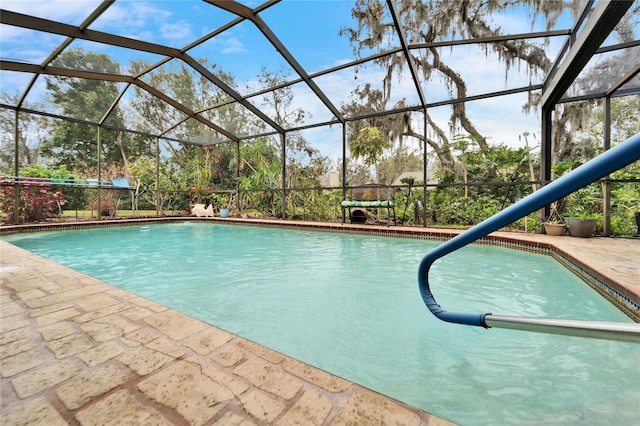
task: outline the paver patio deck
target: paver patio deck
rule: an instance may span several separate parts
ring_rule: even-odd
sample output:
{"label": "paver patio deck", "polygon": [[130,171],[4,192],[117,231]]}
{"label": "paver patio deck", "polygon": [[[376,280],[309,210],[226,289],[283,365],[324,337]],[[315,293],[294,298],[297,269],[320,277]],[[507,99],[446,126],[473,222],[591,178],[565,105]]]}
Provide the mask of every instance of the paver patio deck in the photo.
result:
{"label": "paver patio deck", "polygon": [[[1,425],[64,425],[148,424],[239,425],[263,424],[360,425],[376,424],[445,425],[449,422],[219,329],[23,250],[0,240],[0,329]],[[640,296],[640,269],[637,263],[640,240],[600,238],[580,239],[529,234],[504,233],[506,238],[553,245],[567,255],[588,263],[599,273]]]}

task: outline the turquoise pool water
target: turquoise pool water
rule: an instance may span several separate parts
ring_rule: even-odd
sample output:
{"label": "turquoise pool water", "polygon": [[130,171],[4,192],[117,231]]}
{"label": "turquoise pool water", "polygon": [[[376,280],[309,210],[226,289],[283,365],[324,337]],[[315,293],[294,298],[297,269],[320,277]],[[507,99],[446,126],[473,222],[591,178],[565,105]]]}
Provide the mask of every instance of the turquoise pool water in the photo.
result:
{"label": "turquoise pool water", "polygon": [[[444,323],[431,316],[420,297],[416,276],[418,264],[425,253],[439,243],[428,241],[184,222],[180,224],[154,225],[147,231],[132,227],[15,235],[2,237],[14,244],[363,385],[463,425],[560,423],[640,425],[640,345],[494,329],[490,330]],[[619,321],[631,320],[550,257],[489,246],[468,246],[434,264],[430,280],[437,301],[447,309],[497,314]]]}

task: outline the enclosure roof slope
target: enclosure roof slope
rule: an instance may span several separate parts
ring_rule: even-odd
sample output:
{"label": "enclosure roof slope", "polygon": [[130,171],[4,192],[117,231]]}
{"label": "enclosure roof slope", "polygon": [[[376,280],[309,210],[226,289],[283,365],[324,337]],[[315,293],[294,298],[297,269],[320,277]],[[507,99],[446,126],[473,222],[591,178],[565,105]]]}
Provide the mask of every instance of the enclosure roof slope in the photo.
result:
{"label": "enclosure roof slope", "polygon": [[[544,20],[536,2],[498,2],[499,8],[483,11],[482,22],[493,25],[490,35],[443,25],[426,28],[415,25],[420,9],[401,1],[373,2],[369,17],[352,1],[269,1],[259,4],[226,0],[182,1],[5,1],[0,11],[2,107],[197,145],[207,145],[351,121],[368,116],[410,111],[513,93],[538,92],[546,103],[640,93],[637,2],[576,1],[575,16],[568,12]],[[502,51],[521,40],[554,54],[543,72],[521,72],[506,89],[490,84],[476,85],[463,94],[451,90],[436,71],[426,71],[419,61],[428,57],[431,62],[460,61],[460,79],[478,72],[472,61],[482,55],[505,73],[496,77],[499,82],[523,66],[522,58],[536,52],[518,52],[519,60],[505,62]],[[93,110],[60,108],[50,83],[82,90],[96,90],[96,82],[110,82],[109,91],[101,93],[101,104]],[[342,106],[358,99],[355,92],[366,87],[385,93],[388,101],[383,110],[349,115]],[[293,125],[281,115],[278,93],[289,90],[288,109],[312,111]],[[141,98],[162,104],[170,119],[157,120],[139,111]],[[230,114],[242,114],[250,124],[238,129],[224,118]],[[623,58],[599,74],[606,76],[594,83],[593,74],[614,56]],[[611,34],[616,24],[629,27],[624,40],[616,40]],[[376,33],[362,28],[377,25],[393,30],[375,39]],[[435,14],[438,10],[434,2],[419,3]]]}

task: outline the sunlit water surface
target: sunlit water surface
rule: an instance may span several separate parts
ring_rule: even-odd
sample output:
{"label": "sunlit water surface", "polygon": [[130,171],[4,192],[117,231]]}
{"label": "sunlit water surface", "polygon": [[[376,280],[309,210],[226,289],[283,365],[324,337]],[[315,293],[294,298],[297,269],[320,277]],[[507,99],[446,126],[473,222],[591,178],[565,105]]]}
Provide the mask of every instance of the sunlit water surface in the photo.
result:
{"label": "sunlit water surface", "polygon": [[[497,329],[487,329],[443,323],[432,316],[422,302],[417,285],[417,266],[425,253],[440,243],[416,240],[185,222],[178,224],[84,230],[7,236],[5,240],[85,273],[427,411],[465,425],[566,423],[640,425],[640,345]],[[629,318],[550,257],[489,246],[468,246],[436,262],[429,277],[438,302],[446,309],[481,313],[630,322]]]}

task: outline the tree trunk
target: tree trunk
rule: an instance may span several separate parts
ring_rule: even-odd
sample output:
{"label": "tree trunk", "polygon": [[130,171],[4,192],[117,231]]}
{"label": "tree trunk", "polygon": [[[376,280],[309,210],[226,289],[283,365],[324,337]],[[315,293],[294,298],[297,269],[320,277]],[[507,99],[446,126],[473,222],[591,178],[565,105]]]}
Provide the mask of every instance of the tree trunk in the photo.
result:
{"label": "tree trunk", "polygon": [[129,171],[127,154],[124,146],[123,137],[123,132],[117,132],[117,137],[116,137],[120,152],[123,162],[123,166],[126,174],[128,175]]}

